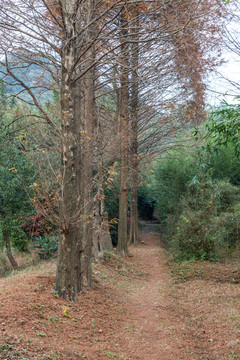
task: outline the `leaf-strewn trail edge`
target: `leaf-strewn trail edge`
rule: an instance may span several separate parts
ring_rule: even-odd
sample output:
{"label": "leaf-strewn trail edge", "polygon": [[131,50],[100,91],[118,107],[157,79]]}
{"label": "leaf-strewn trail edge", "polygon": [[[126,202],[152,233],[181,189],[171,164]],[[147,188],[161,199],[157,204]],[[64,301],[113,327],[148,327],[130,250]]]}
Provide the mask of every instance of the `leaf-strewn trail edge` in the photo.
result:
{"label": "leaf-strewn trail edge", "polygon": [[24,270],[0,280],[0,359],[59,360],[95,359],[170,360],[227,360],[240,359],[240,286],[238,282],[239,262],[234,261],[223,263],[189,263],[181,265],[171,264],[161,244],[159,235],[150,231],[155,229],[150,225],[146,225],[141,237],[142,243],[137,247],[130,247],[131,257],[120,260],[115,254],[107,253],[104,265],[94,264],[95,282],[95,289],[79,294],[79,301],[75,303],[67,303],[57,297],[54,291],[55,273],[55,262],[44,262],[33,268]]}

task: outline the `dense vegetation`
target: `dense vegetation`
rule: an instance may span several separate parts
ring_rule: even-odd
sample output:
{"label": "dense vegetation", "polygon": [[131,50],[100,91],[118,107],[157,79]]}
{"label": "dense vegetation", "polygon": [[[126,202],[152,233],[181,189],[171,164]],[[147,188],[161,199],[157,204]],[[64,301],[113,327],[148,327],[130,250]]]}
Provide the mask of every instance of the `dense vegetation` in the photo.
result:
{"label": "dense vegetation", "polygon": [[[142,170],[141,185],[138,192],[139,214],[142,219],[152,219],[154,207],[161,219],[161,228],[164,238],[176,259],[206,259],[215,260],[224,254],[230,255],[239,246],[240,236],[240,194],[239,187],[240,183],[237,130],[229,130],[234,127],[229,123],[238,116],[238,107],[230,108],[221,108],[211,112],[205,124],[196,131],[192,129],[180,133],[176,141],[177,145],[153,162],[150,171]],[[36,195],[36,175],[25,145],[27,133],[19,129],[15,131],[11,123],[14,116],[19,109],[17,105],[6,103],[1,112],[1,142],[4,150],[1,154],[1,198],[1,231],[0,238],[2,248],[4,244],[4,233],[8,230],[12,246],[17,250],[26,251],[29,247],[33,240],[42,250],[41,254],[51,255],[57,248],[56,231],[54,225],[49,223],[44,217],[39,215],[33,200]],[[119,173],[115,172],[111,181],[105,183],[105,207],[109,217],[113,245],[117,245],[117,223],[119,207],[118,197],[119,185],[118,179]],[[2,99],[5,90],[2,84]],[[228,132],[224,130],[224,126],[228,126]]]}
{"label": "dense vegetation", "polygon": [[[164,239],[170,244],[174,256],[178,259],[207,259],[214,260],[223,255],[230,254],[239,246],[240,236],[239,218],[240,212],[240,179],[239,172],[240,160],[238,156],[238,146],[237,131],[228,123],[233,122],[233,114],[235,118],[234,125],[236,129],[236,117],[238,107],[233,111],[233,107],[213,111],[204,125],[194,135],[192,131],[185,134],[181,141],[184,145],[177,150],[173,150],[155,163],[154,177],[151,181],[157,203],[157,211],[161,214]],[[225,132],[225,126],[229,128]],[[231,109],[231,117],[229,115]]]}

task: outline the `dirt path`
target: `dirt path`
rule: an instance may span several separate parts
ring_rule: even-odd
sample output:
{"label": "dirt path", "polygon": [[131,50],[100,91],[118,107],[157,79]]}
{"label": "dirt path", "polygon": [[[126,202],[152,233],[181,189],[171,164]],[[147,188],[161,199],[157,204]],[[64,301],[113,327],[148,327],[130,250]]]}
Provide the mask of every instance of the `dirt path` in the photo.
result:
{"label": "dirt path", "polygon": [[167,266],[165,265],[166,259],[164,252],[159,246],[159,236],[150,233],[154,229],[152,225],[148,225],[144,230],[144,234],[142,236],[142,240],[145,244],[140,247],[132,250],[137,262],[142,263],[144,271],[148,273],[148,277],[143,286],[138,289],[133,291],[128,297],[128,308],[131,314],[131,325],[128,326],[133,330],[129,335],[129,339],[128,350],[131,354],[133,359],[151,360],[190,359],[194,359],[192,349],[186,348],[186,333],[185,324],[181,320],[177,318],[176,309],[176,300],[174,305],[172,294],[173,290],[170,275]]}
{"label": "dirt path", "polygon": [[[132,355],[129,359],[156,360],[227,360],[240,359],[237,350],[239,346],[238,334],[232,336],[222,322],[218,323],[218,319],[208,321],[211,313],[216,311],[219,317],[218,304],[209,309],[208,298],[206,304],[202,299],[204,291],[209,291],[210,296],[215,284],[208,285],[198,281],[195,285],[185,284],[176,285],[171,277],[169,266],[166,263],[167,257],[160,244],[160,237],[151,233],[154,229],[154,225],[147,225],[142,235],[142,240],[145,244],[139,247],[132,249],[136,262],[141,263],[145,272],[149,274],[144,284],[139,288],[133,289],[127,298],[127,302],[131,320],[128,321],[129,333],[128,338],[127,353]],[[193,293],[188,293],[188,286],[193,288]],[[220,331],[220,338],[216,337],[216,330]],[[229,341],[233,340],[234,347],[229,346]],[[205,310],[203,315],[201,307]],[[237,291],[239,300],[239,288]]]}
{"label": "dirt path", "polygon": [[132,323],[135,330],[129,340],[129,349],[134,349],[134,357],[141,359],[160,359],[160,354],[162,359],[169,358],[169,344],[165,338],[165,333],[171,325],[169,319],[169,311],[171,306],[168,298],[169,294],[169,290],[171,286],[169,277],[165,270],[164,265],[161,261],[158,247],[159,243],[159,237],[148,233],[149,229],[145,229],[145,234],[141,236],[145,244],[139,249],[135,249],[134,254],[140,262],[144,262],[144,269],[148,274],[148,278],[144,285],[139,289],[131,294],[128,298],[128,305],[131,312]]}
{"label": "dirt path", "polygon": [[240,260],[222,263],[198,262],[169,265],[169,259],[160,243],[160,238],[153,223],[145,226],[141,239],[143,243],[137,247],[130,247],[132,257],[124,259],[118,257],[113,253],[106,254],[105,264],[94,263],[95,289],[85,291],[79,294],[79,301],[75,303],[68,303],[58,298],[54,291],[55,281],[55,261],[43,262],[37,266],[22,271],[0,280],[0,359],[23,360],[105,360],[109,359],[128,360],[240,360]]}

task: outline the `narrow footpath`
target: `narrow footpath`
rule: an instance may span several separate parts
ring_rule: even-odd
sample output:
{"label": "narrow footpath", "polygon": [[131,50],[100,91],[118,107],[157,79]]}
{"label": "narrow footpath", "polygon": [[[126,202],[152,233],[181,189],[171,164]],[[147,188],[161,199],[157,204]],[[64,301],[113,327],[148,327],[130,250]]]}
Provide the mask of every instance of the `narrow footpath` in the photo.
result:
{"label": "narrow footpath", "polygon": [[[130,319],[128,327],[133,330],[129,332],[126,352],[130,355],[129,359],[154,360],[227,360],[240,359],[238,354],[239,342],[235,336],[234,350],[231,350],[231,336],[228,329],[216,319],[209,317],[210,310],[203,298],[204,291],[209,291],[208,287],[204,289],[205,283],[197,279],[193,287],[190,283],[188,293],[188,284],[177,284],[173,281],[165,252],[160,243],[160,237],[154,231],[154,225],[147,225],[141,237],[142,245],[131,249],[136,261],[143,264],[144,271],[148,273],[147,279],[141,287],[132,290],[127,297],[127,305],[130,312]],[[215,337],[217,332],[220,337]],[[194,291],[191,293],[191,286]],[[213,307],[213,312],[217,310]]]}

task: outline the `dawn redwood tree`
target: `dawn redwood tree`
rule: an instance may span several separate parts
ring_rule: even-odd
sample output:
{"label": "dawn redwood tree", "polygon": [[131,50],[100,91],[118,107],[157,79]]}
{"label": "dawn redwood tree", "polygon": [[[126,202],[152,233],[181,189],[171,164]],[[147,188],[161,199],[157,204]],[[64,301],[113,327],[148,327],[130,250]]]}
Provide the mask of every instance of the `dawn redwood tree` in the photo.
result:
{"label": "dawn redwood tree", "polygon": [[[95,0],[89,0],[81,2],[75,0],[51,1],[39,0],[31,1],[9,2],[2,0],[0,4],[1,15],[0,19],[1,27],[1,50],[6,59],[0,62],[5,70],[5,77],[9,76],[22,87],[17,96],[25,92],[29,95],[27,100],[31,106],[37,107],[41,118],[57,132],[61,143],[62,155],[60,193],[60,212],[59,227],[60,231],[56,286],[57,293],[63,298],[76,300],[77,293],[82,289],[83,273],[87,274],[87,280],[91,286],[91,266],[86,263],[87,259],[91,262],[91,255],[86,256],[86,248],[91,241],[91,237],[84,229],[84,218],[91,210],[85,206],[87,194],[85,188],[86,183],[92,184],[91,144],[87,143],[88,139],[92,144],[94,113],[93,70],[95,65],[93,46],[95,41],[93,27],[95,12]],[[61,120],[61,129],[50,117],[41,101],[41,92],[35,92],[36,88],[43,88],[43,82],[39,85],[33,86],[19,73],[21,69],[32,64],[36,65],[47,72],[50,78],[48,85],[55,80],[55,87],[60,84]],[[83,236],[88,236],[90,240],[86,240]],[[90,170],[86,165],[89,160]],[[85,174],[88,179],[84,182]]]}
{"label": "dawn redwood tree", "polygon": [[[119,245],[117,250],[120,255],[127,255],[127,201],[129,174],[129,133],[132,139],[132,158],[142,149],[137,145],[139,133],[145,128],[145,153],[162,138],[162,130],[167,123],[166,134],[171,130],[172,118],[168,117],[164,107],[164,92],[168,103],[176,99],[178,94],[182,95],[180,103],[184,103],[181,78],[184,73],[185,88],[195,90],[202,80],[203,69],[197,61],[195,67],[187,66],[192,71],[186,71],[186,62],[191,65],[191,58],[205,56],[198,45],[187,49],[191,36],[191,25],[197,29],[197,16],[203,16],[208,7],[199,8],[197,1],[166,1],[163,6],[162,1],[82,0],[23,0],[15,1],[0,0],[0,26],[1,72],[10,86],[17,82],[19,86],[14,95],[32,107],[37,108],[37,116],[53,130],[59,139],[62,156],[60,190],[60,217],[59,222],[60,236],[56,288],[61,297],[75,300],[82,287],[83,277],[91,287],[91,266],[93,235],[94,188],[98,163],[97,129],[107,127],[103,122],[99,123],[106,114],[114,113],[110,109],[113,104],[106,104],[101,116],[101,106],[96,101],[96,94],[116,92],[116,107],[114,135],[120,142],[120,169]],[[41,98],[43,89],[53,90],[57,88],[60,92],[61,112],[60,124],[51,117]],[[29,69],[33,64],[49,75],[48,82],[41,76],[32,83],[27,82],[28,72],[21,74],[24,69]],[[105,146],[101,162],[107,169],[118,157],[110,146]],[[198,42],[201,37],[199,31],[192,41]],[[191,91],[187,92],[189,102],[194,97]],[[120,130],[116,137],[116,125],[119,121]],[[141,10],[137,12],[131,11],[135,5]],[[157,126],[164,116],[164,125]],[[209,4],[208,0],[202,0],[202,4]],[[137,171],[135,160],[132,167]],[[139,16],[139,25],[134,19]],[[182,34],[187,34],[185,42]],[[200,86],[198,94],[203,94]],[[169,92],[175,94],[170,99]],[[99,181],[103,183],[103,175]],[[136,221],[136,205],[134,215]],[[182,47],[186,48],[184,53]]]}
{"label": "dawn redwood tree", "polygon": [[95,68],[94,64],[95,60],[95,52],[96,26],[95,22],[96,12],[95,0],[87,0],[85,5],[87,30],[85,31],[84,42],[87,49],[84,57],[85,61],[83,67],[88,70],[81,80],[82,85],[80,94],[82,107],[84,112],[83,117],[83,131],[82,135],[83,151],[83,160],[82,169],[84,174],[83,181],[83,211],[82,215],[83,219],[83,241],[84,259],[83,272],[85,281],[89,287],[92,287],[92,250],[94,238],[93,237],[93,223],[94,201],[93,187],[94,183],[93,179],[94,161],[94,147],[96,147],[96,138],[97,120],[95,94]]}
{"label": "dawn redwood tree", "polygon": [[[173,47],[174,62],[177,73],[177,79],[181,84],[186,102],[186,112],[192,123],[196,124],[200,124],[205,114],[205,93],[206,85],[204,79],[207,73],[211,72],[215,67],[221,63],[221,49],[219,45],[222,40],[223,26],[223,20],[226,15],[226,8],[221,0],[206,0],[198,2],[194,0],[185,0],[183,1],[176,1],[177,15],[171,1],[167,2],[164,10],[166,18],[172,18],[176,17],[176,21],[167,23],[166,25],[168,29]],[[178,30],[180,26],[181,31]]]}
{"label": "dawn redwood tree", "polygon": [[[120,47],[119,43],[109,42],[110,36],[118,33],[118,27],[112,24],[123,11],[126,2],[118,1],[110,2],[90,0],[79,1],[75,0],[27,0],[19,2],[0,0],[0,15],[1,35],[0,39],[2,72],[9,86],[16,82],[21,90],[15,92],[15,96],[30,106],[37,108],[37,116],[55,131],[59,138],[61,145],[62,156],[60,190],[60,208],[59,227],[60,233],[56,285],[56,289],[61,297],[76,300],[77,292],[81,290],[84,273],[87,284],[91,285],[92,226],[93,182],[93,156],[94,152],[96,116],[95,105],[95,95],[96,73],[101,76],[101,67],[108,55],[112,53]],[[43,89],[52,90],[59,86],[61,109],[61,127],[51,117],[41,99]],[[28,72],[23,73],[23,69],[29,68],[34,65],[50,77],[39,76],[38,81],[33,84],[28,81]],[[128,121],[127,114],[126,85],[122,89],[122,110],[124,121]],[[123,70],[122,84],[126,77]],[[127,159],[127,146],[125,153],[125,162]],[[122,46],[127,46],[124,39]],[[106,36],[102,37],[103,29]],[[111,21],[111,11],[114,17]],[[110,18],[106,15],[110,12]],[[122,31],[128,31],[125,27]],[[111,46],[106,47],[106,43]]]}
{"label": "dawn redwood tree", "polygon": [[121,256],[126,256],[128,253],[128,246],[127,223],[128,201],[128,158],[129,140],[128,136],[129,126],[129,110],[128,106],[129,96],[129,55],[128,32],[128,11],[127,6],[121,11],[120,22],[120,36],[121,42],[120,65],[120,84],[121,88],[120,119],[120,182],[119,207],[119,214],[118,235],[117,254]]}
{"label": "dawn redwood tree", "polygon": [[[105,84],[112,84],[109,91],[116,91],[116,112],[114,118],[118,120],[120,125],[121,157],[120,166],[121,170],[120,179],[121,186],[119,198],[120,202],[119,213],[119,243],[118,248],[119,254],[125,253],[119,249],[127,237],[126,232],[127,214],[126,189],[132,189],[129,185],[129,175],[136,176],[132,183],[135,187],[134,196],[136,200],[137,188],[137,175],[138,171],[136,166],[142,157],[146,161],[150,158],[143,155],[151,152],[155,154],[169,147],[171,142],[166,138],[187,124],[194,117],[200,119],[203,114],[204,91],[203,76],[207,68],[205,63],[209,64],[208,70],[213,66],[213,62],[206,60],[206,49],[211,38],[210,34],[214,35],[217,31],[216,21],[210,29],[210,18],[217,10],[217,1],[211,6],[210,1],[201,1],[202,7],[195,1],[175,2],[168,0],[163,9],[161,2],[157,1],[151,3],[142,1],[127,3],[123,11],[127,11],[126,32],[120,34],[120,42],[117,38],[115,48],[117,49],[117,42],[121,46],[119,52],[114,51],[108,60],[104,75],[106,80]],[[123,155],[123,149],[126,149],[126,136],[123,130],[123,126],[131,136],[131,145],[128,144],[130,154],[135,154],[140,134],[141,140],[137,155],[131,155],[128,164],[130,171],[122,165],[126,159]],[[128,81],[128,122],[123,125],[124,121],[122,103],[127,98],[124,84]],[[131,227],[130,236],[132,237],[134,225],[137,234],[137,206],[133,212],[133,203],[131,200]],[[124,52],[125,56],[124,72],[128,72],[128,79],[122,83],[123,67],[122,47],[124,40],[128,43],[128,50]],[[138,51],[138,55],[130,55],[130,48]],[[113,46],[114,36],[111,40],[107,40],[107,45]],[[133,16],[132,9],[136,4],[137,10]],[[134,117],[138,118],[138,122],[131,121]],[[120,26],[121,32],[123,28],[121,21]],[[198,26],[198,16],[201,20]],[[140,25],[135,27],[138,20]],[[206,27],[202,28],[205,21]],[[202,39],[200,45],[198,39]],[[134,34],[135,30],[139,35]],[[115,19],[119,22],[119,17]]]}
{"label": "dawn redwood tree", "polygon": [[81,271],[81,263],[82,245],[79,237],[78,224],[80,213],[77,211],[81,205],[79,203],[79,172],[77,164],[77,156],[79,153],[78,128],[78,120],[76,117],[76,106],[74,90],[74,82],[71,75],[74,69],[78,54],[76,38],[76,33],[80,32],[80,25],[78,17],[79,6],[75,0],[63,0],[61,3],[62,39],[61,56],[62,67],[61,82],[61,101],[62,123],[62,149],[63,153],[62,158],[62,193],[61,214],[63,221],[60,238],[56,284],[56,290],[61,297],[76,300],[76,295],[81,289],[81,278],[79,275]]}
{"label": "dawn redwood tree", "polygon": [[139,66],[139,46],[140,48],[139,39],[139,18],[137,5],[135,5],[132,10],[132,16],[133,20],[132,29],[132,39],[133,41],[131,45],[131,94],[129,110],[130,110],[131,133],[130,134],[130,202],[130,223],[129,244],[138,244],[139,240],[138,213],[138,128],[139,94],[139,78],[138,74]]}

